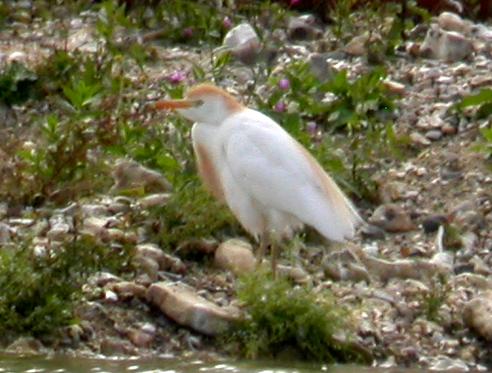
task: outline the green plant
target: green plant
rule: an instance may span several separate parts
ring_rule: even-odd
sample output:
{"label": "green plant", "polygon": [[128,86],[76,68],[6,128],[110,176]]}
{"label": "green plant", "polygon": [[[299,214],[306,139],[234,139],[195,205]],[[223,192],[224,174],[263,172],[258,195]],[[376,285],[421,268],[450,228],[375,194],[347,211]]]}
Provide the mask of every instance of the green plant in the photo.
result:
{"label": "green plant", "polygon": [[440,321],[439,311],[442,306],[445,302],[451,290],[451,289],[446,277],[443,275],[438,275],[433,278],[432,284],[430,291],[422,294],[421,299],[421,312],[428,320],[436,322]]}
{"label": "green plant", "polygon": [[205,1],[196,1],[192,2],[180,0],[171,0],[164,3],[156,8],[156,16],[159,23],[164,29],[167,40],[176,43],[193,43],[200,44],[209,43],[218,44],[222,39],[226,30],[222,25],[222,21],[225,13],[215,6],[213,3]]}
{"label": "green plant", "polygon": [[16,104],[23,104],[27,99],[32,98],[37,94],[37,77],[35,73],[22,64],[17,62],[13,62],[6,67],[4,71],[0,75],[0,102],[2,102],[9,106]]}
{"label": "green plant", "polygon": [[[388,120],[394,109],[393,99],[382,83],[386,75],[384,69],[380,67],[375,68],[352,81],[348,79],[347,71],[343,70],[337,73],[326,82],[321,83],[311,71],[310,67],[307,63],[296,61],[287,66],[285,73],[291,83],[291,89],[284,91],[278,88],[274,90],[266,102],[259,99],[259,106],[270,110],[281,100],[296,104],[302,116],[325,126],[330,131],[341,129],[346,129],[350,134],[368,128],[384,127],[384,123]],[[278,86],[279,77],[274,77],[271,81],[272,86]],[[331,95],[332,99],[328,101],[321,100],[327,95]]]}
{"label": "green plant", "polygon": [[79,238],[57,249],[40,256],[34,255],[32,247],[26,244],[17,249],[7,250],[2,250],[0,254],[0,285],[2,289],[0,296],[0,331],[5,338],[18,333],[42,336],[56,332],[57,328],[70,324],[75,320],[72,311],[76,300],[81,297],[81,287],[88,276],[103,268],[118,274],[129,265],[130,253],[128,248],[115,250],[108,247],[98,244],[88,237]]}
{"label": "green plant", "polygon": [[483,138],[481,142],[480,142],[475,146],[475,150],[480,152],[484,154],[488,160],[492,159],[492,128],[482,128],[480,131],[482,135]]}
{"label": "green plant", "polygon": [[484,154],[488,160],[492,158],[492,129],[490,126],[492,115],[492,89],[486,88],[479,91],[480,92],[465,97],[451,108],[451,112],[455,112],[459,115],[464,116],[466,110],[473,109],[473,117],[477,119],[489,119],[488,126],[480,129],[482,137],[474,147],[474,150]]}
{"label": "green plant", "polygon": [[248,317],[238,325],[226,342],[236,341],[239,353],[249,358],[268,357],[273,357],[282,351],[289,348],[296,350],[305,359],[327,362],[346,361],[359,361],[364,359],[358,352],[351,348],[348,342],[342,342],[334,335],[342,333],[349,334],[348,311],[337,305],[331,294],[327,291],[316,294],[306,288],[298,286],[294,287],[285,279],[272,280],[266,273],[261,272],[242,278],[238,286],[237,293],[238,297],[244,304]]}
{"label": "green plant", "polygon": [[479,93],[473,94],[465,97],[459,102],[453,106],[453,109],[458,111],[459,113],[463,113],[464,109],[472,107],[476,107],[475,118],[480,119],[487,118],[492,115],[492,89],[486,88],[485,89],[481,89]]}

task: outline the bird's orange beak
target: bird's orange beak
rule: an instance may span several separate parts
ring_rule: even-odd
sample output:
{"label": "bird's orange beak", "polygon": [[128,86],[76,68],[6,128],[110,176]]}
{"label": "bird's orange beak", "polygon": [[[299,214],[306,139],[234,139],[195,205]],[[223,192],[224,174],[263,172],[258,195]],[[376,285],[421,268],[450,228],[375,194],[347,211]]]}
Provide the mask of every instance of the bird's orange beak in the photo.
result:
{"label": "bird's orange beak", "polygon": [[155,108],[159,110],[166,110],[185,109],[193,107],[199,106],[203,103],[199,100],[182,99],[180,100],[161,100],[156,102],[155,104]]}

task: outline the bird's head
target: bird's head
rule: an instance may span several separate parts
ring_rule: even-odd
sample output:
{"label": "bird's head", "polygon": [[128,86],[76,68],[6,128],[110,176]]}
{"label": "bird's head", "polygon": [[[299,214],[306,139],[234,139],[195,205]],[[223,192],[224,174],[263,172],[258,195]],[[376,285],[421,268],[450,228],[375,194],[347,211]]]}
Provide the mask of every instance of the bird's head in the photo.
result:
{"label": "bird's head", "polygon": [[184,99],[176,100],[163,100],[156,102],[155,107],[162,110],[175,110],[180,114],[191,121],[212,124],[219,124],[229,116],[234,113],[245,109],[234,97],[222,89],[210,84],[200,84],[189,89]]}

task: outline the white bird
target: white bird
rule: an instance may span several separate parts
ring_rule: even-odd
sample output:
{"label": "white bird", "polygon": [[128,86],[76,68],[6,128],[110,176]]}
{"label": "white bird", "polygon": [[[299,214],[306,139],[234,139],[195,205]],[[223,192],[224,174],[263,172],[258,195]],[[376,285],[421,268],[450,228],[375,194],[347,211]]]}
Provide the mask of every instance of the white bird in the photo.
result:
{"label": "white bird", "polygon": [[[207,189],[219,200],[226,203],[243,227],[260,242],[256,257],[260,264],[272,237],[290,238],[294,232],[305,224],[313,227],[326,238],[333,241],[341,242],[354,236],[356,228],[362,221],[355,208],[331,178],[308,151],[272,119],[257,111],[244,106],[227,92],[213,85],[203,84],[191,88],[184,99],[157,101],[155,108],[176,110],[179,114],[195,123],[191,132],[199,173]],[[272,271],[275,277],[277,255],[276,245],[271,241]]]}

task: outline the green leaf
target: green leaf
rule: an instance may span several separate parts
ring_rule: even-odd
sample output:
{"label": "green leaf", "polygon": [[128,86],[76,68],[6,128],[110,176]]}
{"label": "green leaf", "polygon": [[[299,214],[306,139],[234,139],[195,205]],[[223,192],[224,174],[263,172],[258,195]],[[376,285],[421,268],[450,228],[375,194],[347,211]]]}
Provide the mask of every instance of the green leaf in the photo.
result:
{"label": "green leaf", "polygon": [[463,98],[461,102],[455,105],[459,109],[463,109],[467,107],[480,105],[492,102],[492,89],[483,89],[477,94],[468,96]]}
{"label": "green leaf", "polygon": [[482,105],[481,106],[477,112],[477,118],[481,119],[489,117],[491,114],[492,116],[492,100],[491,102],[485,103]]}

